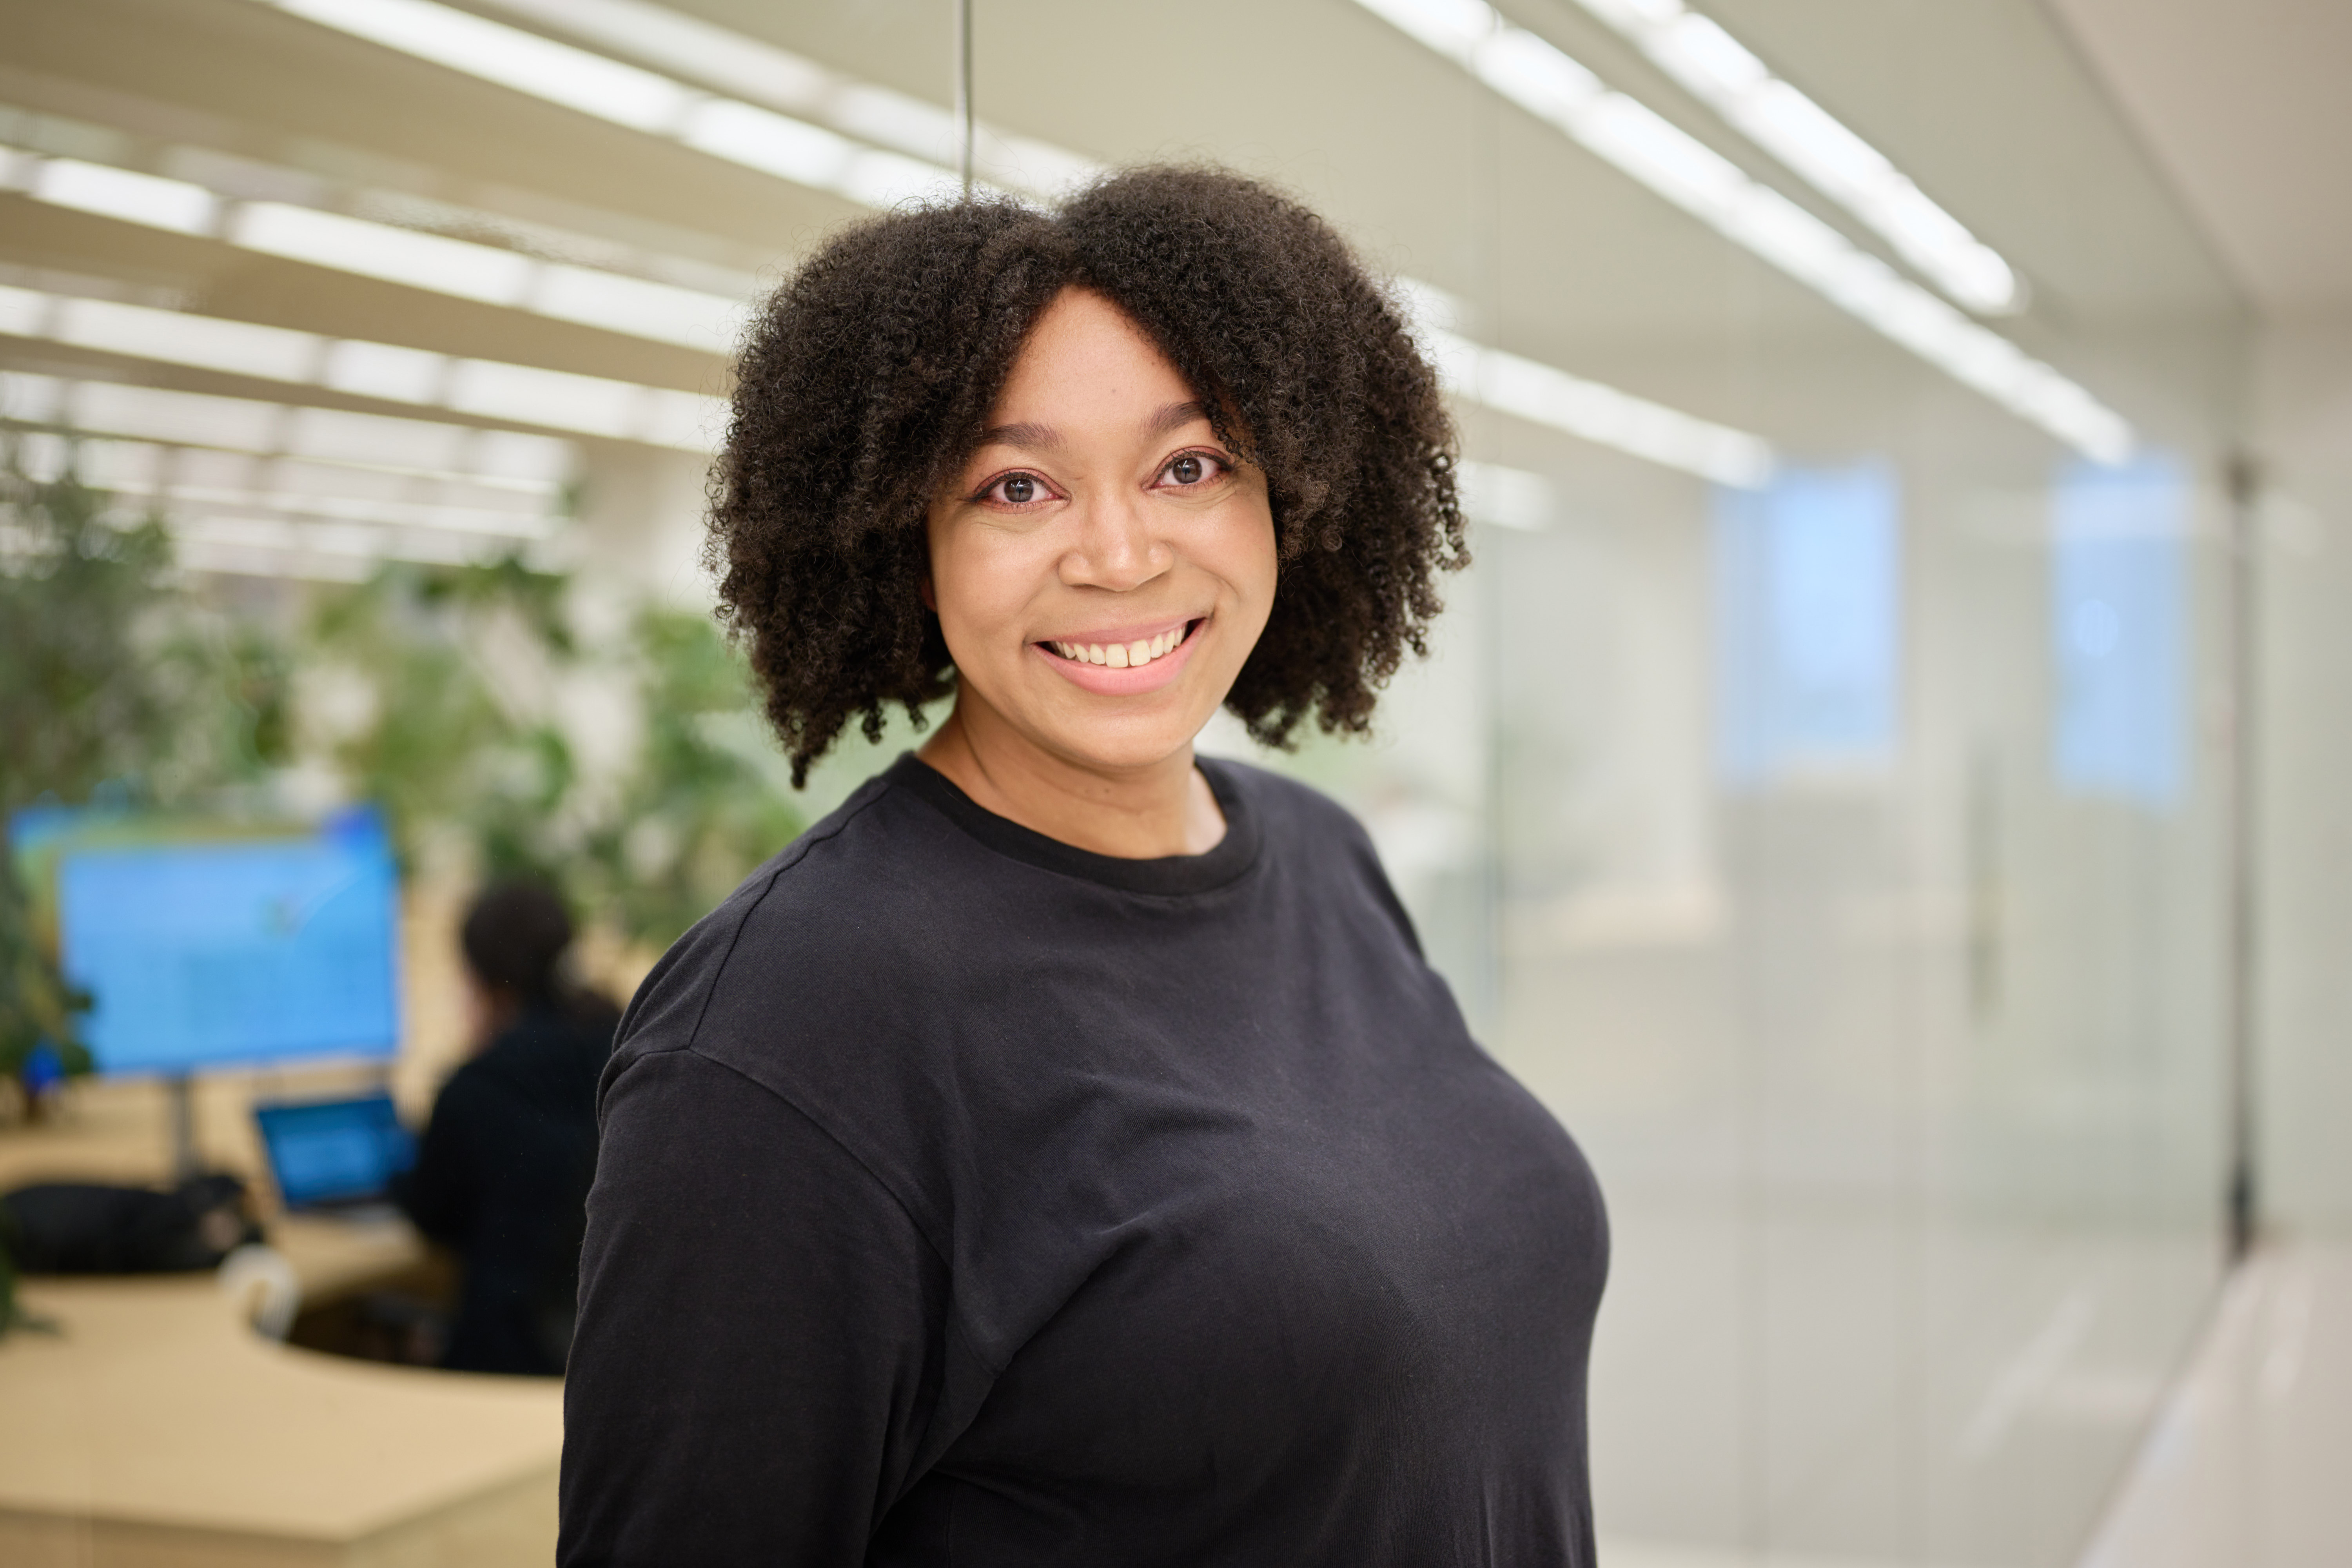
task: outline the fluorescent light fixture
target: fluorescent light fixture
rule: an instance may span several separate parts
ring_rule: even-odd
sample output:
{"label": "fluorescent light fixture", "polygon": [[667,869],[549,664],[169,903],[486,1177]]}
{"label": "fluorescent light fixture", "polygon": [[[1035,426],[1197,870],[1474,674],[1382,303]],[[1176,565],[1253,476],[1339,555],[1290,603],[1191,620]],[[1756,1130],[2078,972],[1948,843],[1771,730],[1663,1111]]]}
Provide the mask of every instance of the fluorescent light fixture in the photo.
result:
{"label": "fluorescent light fixture", "polygon": [[1510,25],[1482,0],[1357,0],[1362,5],[1703,222],[1815,289],[1862,321],[2095,460],[2111,465],[2127,460],[2135,440],[2128,424],[2082,387],[1899,275],[1832,228],[1628,96],[1608,89],[1590,71],[1534,34]]}
{"label": "fluorescent light fixture", "polygon": [[832,190],[842,178],[857,149],[854,143],[835,133],[784,115],[739,102],[717,100],[701,107],[678,138],[692,148],[814,188]]}
{"label": "fluorescent light fixture", "polygon": [[287,456],[393,476],[454,480],[551,502],[578,467],[572,443],[550,437],[408,418],[96,381],[77,381],[24,373],[0,372],[0,418],[21,424],[64,426],[77,431],[183,448],[182,467],[202,462],[244,463],[250,457]]}
{"label": "fluorescent light fixture", "polygon": [[[0,156],[23,166],[27,195],[126,221],[193,234],[214,234],[244,249],[718,354],[729,352],[744,313],[744,301],[729,296],[575,265],[542,261],[521,252],[283,202],[234,202],[202,186],[100,165],[53,159],[0,147]],[[843,142],[837,179],[895,199],[940,177],[936,171]],[[427,356],[415,356],[400,401],[432,401],[414,382]],[[370,364],[358,378],[381,384],[392,373],[383,364]],[[342,390],[360,390],[338,372],[327,380]]]}
{"label": "fluorescent light fixture", "polygon": [[84,482],[119,496],[168,500],[173,518],[196,517],[225,508],[243,512],[266,511],[338,521],[370,523],[520,541],[548,538],[562,528],[562,521],[541,498],[446,479],[393,475],[365,468],[307,461],[183,449],[152,443],[86,439],[74,443],[73,464]]}
{"label": "fluorescent light fixture", "polygon": [[[940,166],[952,168],[959,159],[957,127],[949,110],[887,89],[853,81],[788,50],[645,0],[488,0],[496,8],[761,105]],[[975,169],[981,179],[1041,196],[1054,196],[1098,174],[1102,166],[1076,154],[982,123],[975,125]]]}
{"label": "fluorescent light fixture", "polygon": [[624,439],[636,433],[639,397],[646,389],[635,384],[526,366],[467,360],[455,365],[446,404],[454,410],[490,417],[541,424]]}
{"label": "fluorescent light fixture", "polygon": [[47,335],[53,340],[79,347],[270,380],[310,381],[318,366],[322,340],[313,334],[257,324],[92,299],[66,298],[57,301]]}
{"label": "fluorescent light fixture", "polygon": [[50,204],[161,228],[198,235],[209,233],[216,219],[218,201],[212,192],[192,184],[76,160],[55,158],[43,161],[33,173],[26,193]]}
{"label": "fluorescent light fixture", "polygon": [[[20,320],[37,330],[19,333],[120,354],[273,380],[320,385],[388,401],[426,403],[496,419],[703,452],[722,425],[724,404],[717,398],[604,378],[488,361],[430,354],[397,346],[331,339],[277,328],[109,301],[44,295],[0,286],[0,323]],[[366,378],[370,366],[388,372],[380,382]]]}
{"label": "fluorescent light fixture", "polygon": [[[563,530],[559,477],[572,462],[569,443],[513,433],[0,372],[0,416],[71,425],[73,432],[27,431],[16,445],[19,459],[36,479],[53,479],[72,468],[84,481],[130,501],[162,504],[184,567],[277,576],[363,577],[371,562],[389,558],[452,564],[488,560],[549,540]],[[457,463],[476,471],[408,471],[341,459],[311,447],[383,458],[389,444],[398,458]],[[323,573],[302,563],[321,552],[346,563]],[[236,441],[242,450],[181,444],[188,438]],[[127,429],[142,437],[131,440],[83,433]],[[521,481],[498,469],[531,468],[536,477]],[[233,561],[219,553],[223,546],[243,552]]]}
{"label": "fluorescent light fixture", "polygon": [[[281,10],[508,88],[865,205],[886,206],[961,189],[960,176],[937,162],[869,148],[793,115],[708,93],[658,74],[427,0],[261,0]],[[818,97],[869,135],[879,132],[936,157],[936,139],[918,100],[830,82]],[[512,7],[557,26],[572,26],[569,7]],[[639,40],[656,36],[641,26],[622,29]],[[797,82],[800,75],[786,69],[781,77]]]}
{"label": "fluorescent light fixture", "polygon": [[1955,301],[1979,313],[2008,313],[2022,307],[2024,292],[2009,263],[1927,196],[1885,156],[1769,68],[1714,20],[1687,10],[1681,0],[1580,0],[1584,8],[1627,37],[1661,68],[1748,137],[1873,229]]}
{"label": "fluorescent light fixture", "polygon": [[227,227],[227,239],[241,247],[440,293],[509,307],[523,302],[538,263],[520,253],[277,202],[252,202],[238,207]]}
{"label": "fluorescent light fixture", "polygon": [[1541,531],[1552,526],[1558,509],[1556,488],[1542,476],[1525,470],[1480,461],[1464,461],[1457,472],[1463,511],[1471,521],[1523,531]]}
{"label": "fluorescent light fixture", "polygon": [[543,264],[527,298],[528,307],[537,313],[578,323],[723,354],[729,353],[746,310],[742,301],[695,289],[564,264]]}
{"label": "fluorescent light fixture", "polygon": [[803,114],[821,110],[837,87],[833,73],[797,55],[666,7],[624,0],[490,0],[499,8],[753,100]]}
{"label": "fluorescent light fixture", "polygon": [[250,453],[274,451],[280,442],[285,409],[278,404],[100,382],[66,382],[58,384],[59,405],[53,420],[77,429],[139,437],[176,445],[225,448]]}
{"label": "fluorescent light fixture", "polygon": [[1459,315],[1449,296],[1424,284],[1401,286],[1400,300],[1448,391],[1507,414],[1732,487],[1753,488],[1768,482],[1777,464],[1772,446],[1759,436],[1704,420],[1529,359],[1476,343],[1445,325]]}
{"label": "fluorescent light fixture", "polygon": [[0,287],[0,334],[36,339],[47,336],[55,300],[53,297],[37,291]]}
{"label": "fluorescent light fixture", "polygon": [[667,78],[427,0],[269,0],[282,10],[363,38],[641,132],[666,132],[676,127],[700,96]]}
{"label": "fluorescent light fixture", "polygon": [[1448,335],[1434,344],[1441,372],[1447,383],[1490,407],[1732,487],[1749,488],[1767,482],[1776,465],[1772,447],[1760,437],[1703,420],[1531,360]]}
{"label": "fluorescent light fixture", "polygon": [[318,383],[334,391],[404,403],[428,405],[440,403],[450,366],[448,355],[393,345],[342,339],[328,345]]}

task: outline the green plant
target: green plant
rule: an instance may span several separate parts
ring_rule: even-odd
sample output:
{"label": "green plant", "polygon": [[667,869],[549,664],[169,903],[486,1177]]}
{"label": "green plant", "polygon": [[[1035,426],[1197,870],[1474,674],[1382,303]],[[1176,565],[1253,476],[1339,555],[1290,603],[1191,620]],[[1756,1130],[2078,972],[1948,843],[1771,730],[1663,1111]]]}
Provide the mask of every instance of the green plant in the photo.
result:
{"label": "green plant", "polygon": [[649,607],[639,613],[632,639],[646,729],[636,760],[609,820],[589,840],[615,923],[631,939],[664,946],[719,901],[748,871],[798,835],[804,822],[785,794],[782,766],[758,715],[742,660],[707,616]]}
{"label": "green plant", "polygon": [[[105,521],[105,498],[70,478],[42,483],[25,475],[10,452],[0,468],[0,819],[45,795],[82,795],[108,779],[134,776],[167,749],[175,714],[169,693],[146,655],[168,601],[169,542],[153,520],[125,530]],[[0,866],[0,1075],[24,1085],[27,1105],[37,1107],[32,1079],[38,1071],[85,1074],[92,1064],[75,1026],[89,999],[69,985],[32,931],[27,900],[12,860]]]}
{"label": "green plant", "polygon": [[[744,665],[708,616],[653,606],[638,610],[619,645],[583,650],[564,618],[569,580],[512,562],[475,568],[386,567],[367,583],[320,601],[300,652],[304,664],[363,684],[362,718],[344,728],[326,749],[354,794],[384,805],[404,858],[413,864],[436,842],[462,848],[483,876],[530,873],[551,881],[628,941],[663,946],[802,827],[755,710]],[[583,679],[635,691],[642,729],[637,749],[619,770],[584,771],[558,713],[565,683]]]}
{"label": "green plant", "polygon": [[552,668],[569,662],[574,649],[557,613],[562,579],[509,562],[488,567],[429,567],[388,563],[364,584],[321,597],[300,634],[293,655],[310,675],[342,686],[360,716],[326,723],[316,745],[354,794],[385,808],[404,864],[413,867],[436,833],[490,847],[484,857],[493,870],[540,868],[541,827],[573,782],[568,747],[551,723],[491,679],[492,643],[507,633],[509,654]]}

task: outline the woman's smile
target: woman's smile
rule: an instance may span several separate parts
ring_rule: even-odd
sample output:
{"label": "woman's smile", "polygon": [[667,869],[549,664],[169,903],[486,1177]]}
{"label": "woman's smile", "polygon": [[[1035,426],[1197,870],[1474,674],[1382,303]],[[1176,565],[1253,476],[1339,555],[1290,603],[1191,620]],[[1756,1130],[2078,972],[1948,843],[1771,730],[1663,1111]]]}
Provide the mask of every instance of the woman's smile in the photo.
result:
{"label": "woman's smile", "polygon": [[1209,618],[1204,616],[1150,626],[1100,629],[1038,640],[1031,645],[1059,674],[1087,691],[1108,696],[1134,695],[1157,689],[1175,679],[1188,661]]}

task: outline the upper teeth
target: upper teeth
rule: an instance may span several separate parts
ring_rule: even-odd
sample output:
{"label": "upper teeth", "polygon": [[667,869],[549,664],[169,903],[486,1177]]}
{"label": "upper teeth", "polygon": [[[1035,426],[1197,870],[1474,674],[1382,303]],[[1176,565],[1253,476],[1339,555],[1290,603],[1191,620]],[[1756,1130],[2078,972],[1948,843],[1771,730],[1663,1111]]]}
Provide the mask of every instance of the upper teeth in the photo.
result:
{"label": "upper teeth", "polygon": [[1126,668],[1146,664],[1173,650],[1184,638],[1184,629],[1180,627],[1163,633],[1152,638],[1128,643],[1093,644],[1056,641],[1048,644],[1065,658],[1113,668]]}

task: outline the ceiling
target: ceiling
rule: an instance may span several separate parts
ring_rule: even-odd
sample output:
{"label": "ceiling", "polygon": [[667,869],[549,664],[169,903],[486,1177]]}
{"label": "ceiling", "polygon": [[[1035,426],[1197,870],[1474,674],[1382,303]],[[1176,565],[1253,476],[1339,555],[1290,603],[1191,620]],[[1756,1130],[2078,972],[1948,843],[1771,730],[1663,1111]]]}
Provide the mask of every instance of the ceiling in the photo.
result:
{"label": "ceiling", "polygon": [[2047,0],[2240,283],[2266,317],[2352,309],[2352,6],[2342,0]]}
{"label": "ceiling", "polygon": [[[1349,0],[1193,0],[1177,28],[1151,11],[1081,0],[979,0],[975,47],[979,112],[992,122],[1103,161],[1211,155],[1297,187],[1386,267],[1460,295],[1485,341],[1692,414],[1761,433],[1792,454],[1908,450],[2040,473],[2052,442],[1497,97]],[[532,225],[737,277],[766,279],[860,210],[839,195],[772,178],[241,0],[1,0],[0,128],[47,116],[46,152],[184,178],[198,163],[315,185],[353,210],[415,212],[423,226],[461,237]],[[2230,385],[2220,342],[2239,324],[2241,289],[2116,106],[2111,93],[2041,0],[1708,0],[1708,6],[1791,81],[1846,119],[2021,268],[2033,305],[1996,330],[2111,400],[2154,438],[2195,444]],[[693,393],[722,389],[720,355],[240,250],[216,237],[135,226],[0,192],[0,283],[139,300],[309,333]],[[668,5],[935,104],[948,96],[950,13],[940,0],[667,0]],[[1832,227],[1853,226],[1569,0],[1504,0],[1515,23],[1538,33]],[[286,398],[289,389],[89,347],[0,342],[0,368],[134,378],[187,391]],[[1593,454],[1557,430],[1476,417],[1482,456],[1566,479]],[[2196,0],[2053,0],[2088,37],[2123,30],[2126,12],[2210,16]],[[509,17],[498,0],[452,0],[462,8]],[[319,387],[302,399],[369,406]]]}

